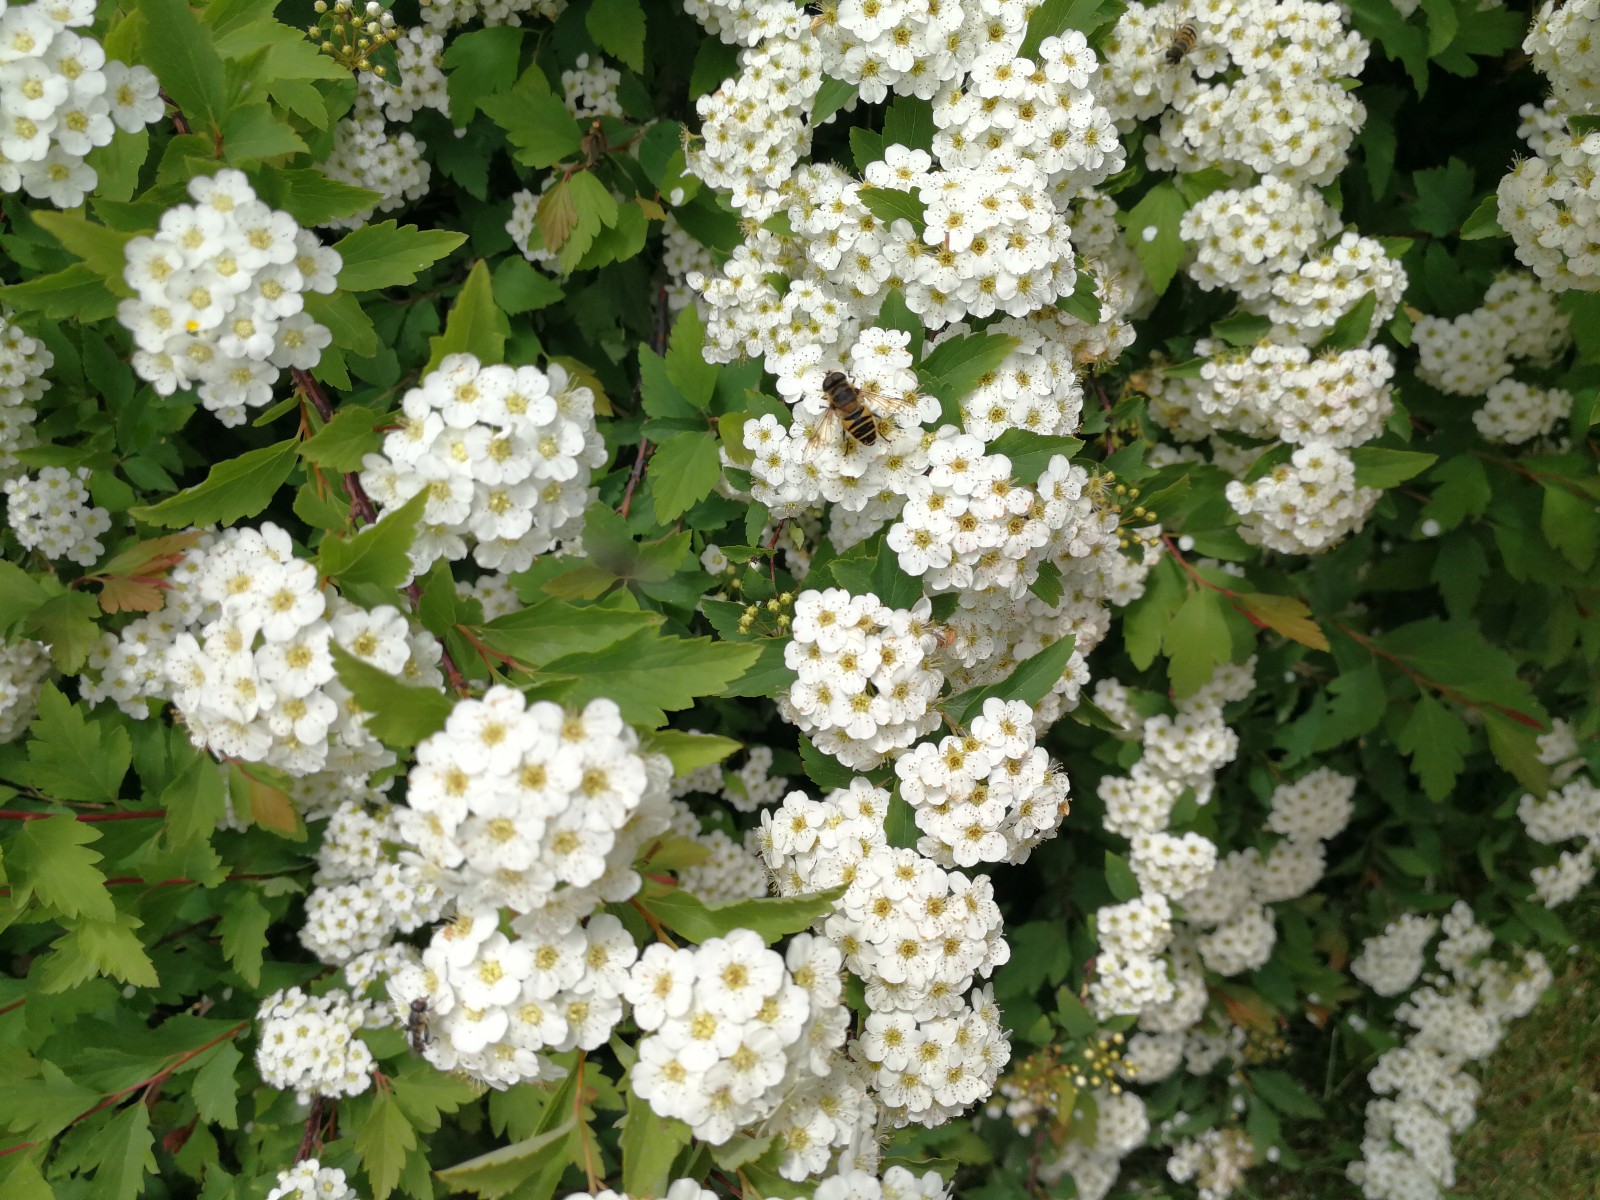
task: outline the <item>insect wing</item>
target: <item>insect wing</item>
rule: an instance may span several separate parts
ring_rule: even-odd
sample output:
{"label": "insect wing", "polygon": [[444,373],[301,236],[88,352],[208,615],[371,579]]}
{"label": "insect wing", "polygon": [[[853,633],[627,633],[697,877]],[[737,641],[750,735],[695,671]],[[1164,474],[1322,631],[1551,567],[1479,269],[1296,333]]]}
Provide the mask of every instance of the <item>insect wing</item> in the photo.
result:
{"label": "insect wing", "polygon": [[837,429],[840,419],[839,411],[830,405],[825,411],[807,440],[805,449],[808,455],[815,454],[826,442],[837,438]]}

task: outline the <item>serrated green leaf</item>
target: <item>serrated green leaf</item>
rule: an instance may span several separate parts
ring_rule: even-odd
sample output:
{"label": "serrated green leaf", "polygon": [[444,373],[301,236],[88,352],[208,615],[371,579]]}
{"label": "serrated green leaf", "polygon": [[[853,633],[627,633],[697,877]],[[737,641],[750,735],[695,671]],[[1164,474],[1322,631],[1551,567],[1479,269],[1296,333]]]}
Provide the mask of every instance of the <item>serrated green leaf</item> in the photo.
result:
{"label": "serrated green leaf", "polygon": [[1157,294],[1165,293],[1187,251],[1178,227],[1188,206],[1182,195],[1175,186],[1163,183],[1151,188],[1132,210],[1117,216],[1125,231],[1127,242],[1134,252]]}
{"label": "serrated green leaf", "polygon": [[1018,664],[1006,680],[960,693],[948,702],[947,711],[956,715],[957,722],[964,725],[980,712],[986,699],[993,697],[1009,701],[1018,699],[1034,707],[1050,693],[1061,679],[1074,649],[1074,637],[1066,635]]}
{"label": "serrated green leaf", "polygon": [[[345,290],[329,294],[312,293],[305,298],[305,312],[327,328],[333,336],[333,343],[329,350],[335,349],[357,357],[368,357],[379,351],[379,340],[371,319],[354,296]],[[325,350],[324,361],[330,356]]]}
{"label": "serrated green leaf", "polygon": [[367,729],[390,746],[409,747],[442,728],[453,707],[453,702],[449,696],[429,688],[410,686],[334,644],[331,649],[338,679],[351,693],[355,703],[368,714]]}
{"label": "serrated green leaf", "polygon": [[652,611],[601,604],[577,607],[555,599],[544,598],[478,627],[474,633],[485,645],[529,667],[539,669],[560,656],[601,651],[641,631],[656,629],[664,622],[661,615]]}
{"label": "serrated green leaf", "polygon": [[1549,788],[1549,768],[1541,761],[1537,741],[1539,729],[1531,728],[1492,709],[1482,710],[1491,751],[1497,762],[1526,788],[1537,796],[1542,796]]}
{"label": "serrated green leaf", "polygon": [[1168,676],[1174,695],[1180,699],[1192,695],[1209,680],[1216,667],[1230,659],[1233,644],[1222,611],[1218,593],[1208,588],[1197,588],[1190,592],[1167,626],[1162,639],[1163,653],[1168,657]]}
{"label": "serrated green leaf", "polygon": [[1437,455],[1413,451],[1396,450],[1370,446],[1357,446],[1350,452],[1355,469],[1355,484],[1361,487],[1384,488],[1394,487],[1428,469],[1439,459]]}
{"label": "serrated green leaf", "polygon": [[515,159],[524,165],[537,168],[546,168],[578,153],[581,143],[582,131],[561,100],[549,92],[547,83],[542,91],[524,84],[537,71],[534,67],[512,91],[483,98],[477,106],[505,131],[515,151]]}
{"label": "serrated green leaf", "polygon": [[142,1103],[131,1103],[120,1109],[96,1138],[96,1166],[91,1200],[135,1200],[144,1191],[147,1177],[156,1174],[157,1163],[154,1153],[154,1135],[150,1127],[151,1109]]}
{"label": "serrated green leaf", "polygon": [[679,434],[662,442],[651,457],[647,474],[651,480],[656,520],[668,526],[713,491],[722,474],[718,440],[715,434],[708,430]]}
{"label": "serrated green leaf", "polygon": [[253,165],[262,160],[304,152],[308,147],[291,126],[279,119],[272,105],[264,100],[260,103],[231,106],[224,115],[222,123],[222,146],[227,162],[233,166]]}
{"label": "serrated green leaf", "polygon": [[637,72],[643,71],[645,62],[646,14],[639,0],[594,0],[586,16],[586,28],[600,48]]}
{"label": "serrated green leaf", "polygon": [[689,707],[696,698],[722,694],[722,690],[742,675],[756,660],[761,650],[757,645],[714,642],[708,638],[676,638],[645,630],[598,652],[567,655],[551,661],[546,668],[553,674],[576,677],[554,689],[552,697],[577,706],[599,697],[615,699],[629,723],[652,729],[665,723],[665,713]]}
{"label": "serrated green leaf", "polygon": [[1058,456],[1070,459],[1082,448],[1083,442],[1078,438],[1060,435],[1046,435],[1019,429],[1007,429],[986,447],[987,453],[1003,455],[1011,461],[1013,479],[1031,486],[1048,467],[1053,459]]}
{"label": "serrated green leaf", "polygon": [[959,402],[989,378],[1019,343],[1009,335],[980,333],[947,338],[934,348],[916,367],[920,390],[940,401],[947,420],[959,421]]}
{"label": "serrated green leaf", "polygon": [[1600,517],[1593,499],[1573,494],[1560,480],[1546,479],[1541,481],[1543,485],[1543,500],[1541,512],[1541,530],[1551,546],[1582,572],[1593,566],[1600,543]]}
{"label": "serrated green leaf", "polygon": [[710,907],[681,889],[643,901],[645,906],[667,927],[696,943],[743,929],[753,930],[769,945],[788,935],[810,928],[812,922],[828,915],[846,888],[842,885],[826,891],[790,897],[749,899]]}
{"label": "serrated green leaf", "polygon": [[332,179],[316,168],[289,168],[266,166],[252,173],[258,197],[273,208],[286,211],[305,227],[319,226],[333,220],[352,217],[376,207],[383,197],[368,189]]}
{"label": "serrated green leaf", "polygon": [[1315,347],[1320,352],[1352,349],[1364,346],[1372,332],[1373,317],[1376,309],[1377,296],[1374,291],[1369,290],[1346,312],[1337,319],[1330,331]]}
{"label": "serrated green leaf", "polygon": [[1412,768],[1429,798],[1438,801],[1449,795],[1465,764],[1465,756],[1471,745],[1470,733],[1460,718],[1428,694],[1422,693],[1396,737],[1396,746],[1410,758]]}
{"label": "serrated green leaf", "polygon": [[399,1181],[406,1157],[417,1145],[415,1131],[389,1091],[374,1089],[372,1107],[356,1126],[354,1146],[372,1188],[374,1200],[386,1200]]}
{"label": "serrated green leaf", "polygon": [[13,563],[0,562],[0,633],[11,631],[19,622],[50,598],[50,594],[38,581]]}
{"label": "serrated green leaf", "polygon": [[920,238],[926,227],[925,210],[926,206],[920,196],[908,191],[868,185],[859,189],[858,198],[867,209],[887,225],[897,220],[907,220]]}
{"label": "serrated green leaf", "polygon": [[231,891],[222,906],[222,914],[218,929],[223,954],[230,964],[252,988],[259,985],[270,920],[270,914],[259,898],[255,889],[246,887]]}
{"label": "serrated green leaf", "polygon": [[[487,1200],[495,1200],[507,1196],[537,1176],[565,1165],[567,1158],[567,1143],[576,1126],[570,1116],[566,1121],[531,1137],[496,1149],[435,1172],[452,1192],[465,1191]],[[566,1107],[570,1111],[570,1099]]]}
{"label": "serrated green leaf", "polygon": [[476,262],[450,308],[443,333],[430,339],[430,356],[426,370],[432,371],[449,354],[460,353],[474,354],[483,364],[496,364],[503,361],[505,340],[509,334],[509,323],[494,301],[492,280],[486,263],[481,259]]}
{"label": "serrated green leaf", "polygon": [[695,409],[705,411],[709,406],[720,373],[717,365],[704,361],[704,329],[695,305],[687,305],[672,328],[664,363],[666,375],[683,399]]}
{"label": "serrated green leaf", "polygon": [[83,263],[75,263],[59,271],[33,277],[21,283],[0,287],[0,303],[20,312],[31,312],[58,320],[71,319],[84,323],[107,319],[116,312],[117,298],[104,279]]}
{"label": "serrated green leaf", "polygon": [[166,92],[193,130],[218,129],[228,104],[223,62],[212,39],[211,31],[198,19],[185,0],[138,0],[138,11],[145,20],[139,61],[154,71]]}
{"label": "serrated green leaf", "polygon": [[675,775],[684,777],[700,767],[717,764],[744,747],[741,743],[724,736],[665,729],[646,734],[643,740],[647,751],[666,755],[672,763]]}
{"label": "serrated green leaf", "polygon": [[451,121],[458,128],[464,128],[470,123],[484,98],[508,92],[516,80],[525,30],[517,26],[498,25],[478,30],[455,34],[449,41],[441,61],[448,70],[447,88]]}
{"label": "serrated green leaf", "polygon": [[538,271],[526,259],[519,257],[504,257],[495,268],[492,279],[493,296],[497,307],[510,316],[546,308],[564,297],[563,289],[553,278]]}
{"label": "serrated green leaf", "polygon": [[90,650],[99,638],[100,630],[98,623],[101,613],[99,602],[85,591],[73,591],[51,597],[22,619],[22,632],[48,646],[51,660],[57,670],[69,674],[80,672]]}
{"label": "serrated green leaf", "polygon": [[120,231],[90,222],[84,217],[76,213],[42,210],[32,214],[33,221],[52,235],[67,249],[104,280],[113,292],[121,297],[133,294],[122,279],[126,261],[125,245],[135,236],[131,231]]}
{"label": "serrated green leaf", "polygon": [[466,241],[466,235],[443,230],[421,230],[412,225],[400,226],[393,219],[367,225],[348,234],[333,246],[343,260],[337,283],[341,290],[353,292],[367,291],[415,283],[419,272],[447,256]]}
{"label": "serrated green leaf", "polygon": [[931,101],[914,96],[901,94],[892,96],[884,116],[882,136],[884,146],[895,145],[931,152],[935,128]]}
{"label": "serrated green leaf", "polygon": [[627,1098],[627,1110],[621,1125],[619,1144],[622,1161],[622,1187],[626,1194],[637,1197],[665,1196],[671,1166],[679,1151],[692,1141],[692,1131],[682,1121],[657,1116],[647,1103],[630,1092]]}
{"label": "serrated green leaf", "polygon": [[98,830],[67,815],[26,821],[7,847],[6,866],[14,896],[35,895],[41,902],[65,916],[106,921],[115,919],[115,909],[105,885],[105,876],[96,866],[102,856],[87,846],[100,838]]}
{"label": "serrated green leaf", "polygon": [[166,824],[169,838],[174,847],[208,840],[226,814],[226,786],[217,765],[207,754],[196,754],[161,793],[160,802],[166,813]]}
{"label": "serrated green leaf", "polygon": [[1499,201],[1497,193],[1491,191],[1481,199],[1479,203],[1463,221],[1460,230],[1459,236],[1461,240],[1468,241],[1507,236],[1505,231],[1500,225],[1498,219],[1498,207]]}
{"label": "serrated green leaf", "polygon": [[1137,879],[1126,859],[1108,850],[1104,856],[1104,871],[1107,884],[1114,899],[1119,903],[1134,899],[1142,893]]}
{"label": "serrated green leaf", "polygon": [[131,760],[131,744],[127,733],[107,716],[91,720],[51,684],[46,684],[39,694],[37,715],[29,727],[32,737],[27,743],[27,762],[13,768],[15,778],[57,800],[108,802],[117,800]]}
{"label": "serrated green leaf", "polygon": [[1324,1114],[1321,1105],[1306,1093],[1299,1083],[1286,1073],[1278,1070],[1255,1070],[1249,1073],[1249,1082],[1259,1096],[1276,1110],[1284,1114],[1308,1118],[1319,1118]]}
{"label": "serrated green leaf", "polygon": [[301,457],[330,471],[340,473],[359,471],[363,465],[365,454],[380,452],[384,435],[376,429],[383,418],[373,410],[352,405],[344,405],[335,414],[332,420],[313,436],[296,447]]}
{"label": "serrated green leaf", "polygon": [[238,1129],[237,1103],[238,1089],[237,1069],[244,1058],[231,1041],[225,1041],[208,1053],[204,1061],[195,1074],[191,1091],[201,1121],[217,1124],[226,1129]]}
{"label": "serrated green leaf", "polygon": [[350,537],[326,536],[320,544],[317,559],[320,572],[345,586],[368,585],[384,588],[397,588],[409,581],[413,573],[413,565],[409,554],[429,498],[424,488],[404,504]]}
{"label": "serrated green leaf", "polygon": [[294,469],[297,461],[295,440],[289,439],[214,465],[203,482],[151,506],[140,506],[129,510],[130,515],[139,521],[165,528],[178,528],[187,526],[230,525],[244,517],[254,516],[267,507]]}

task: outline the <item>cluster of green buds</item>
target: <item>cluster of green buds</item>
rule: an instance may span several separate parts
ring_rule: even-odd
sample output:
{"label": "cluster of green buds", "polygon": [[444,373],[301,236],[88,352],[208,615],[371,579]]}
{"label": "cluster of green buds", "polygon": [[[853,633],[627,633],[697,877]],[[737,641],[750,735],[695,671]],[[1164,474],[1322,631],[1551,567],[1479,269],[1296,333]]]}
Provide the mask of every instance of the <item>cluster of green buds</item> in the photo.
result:
{"label": "cluster of green buds", "polygon": [[1287,1058],[1290,1052],[1290,1044],[1279,1032],[1262,1030],[1254,1027],[1246,1027],[1245,1042],[1240,1055],[1246,1063],[1257,1065],[1280,1061]]}
{"label": "cluster of green buds", "polygon": [[1074,1053],[1071,1046],[1048,1046],[1022,1059],[1001,1079],[997,1090],[1006,1100],[1003,1111],[1016,1122],[1018,1130],[1026,1136],[1043,1121],[1057,1145],[1069,1136],[1081,1093],[1104,1085],[1113,1096],[1123,1091],[1118,1077],[1132,1077],[1137,1073],[1133,1064],[1123,1064],[1124,1034],[1115,1033],[1089,1041]]}
{"label": "cluster of green buds", "polygon": [[369,72],[380,78],[386,75],[386,67],[372,62],[372,55],[400,39],[403,30],[397,26],[392,13],[376,0],[369,0],[360,8],[350,0],[316,0],[314,7],[318,20],[307,28],[307,36],[340,65],[354,72]]}
{"label": "cluster of green buds", "polygon": [[1139,488],[1129,486],[1118,481],[1114,472],[1093,474],[1085,490],[1098,509],[1117,515],[1119,521],[1118,542],[1120,548],[1126,550],[1132,547],[1154,546],[1159,540],[1159,534],[1143,532],[1130,527],[1136,524],[1147,526],[1157,523],[1157,514],[1138,503],[1141,493]]}
{"label": "cluster of green buds", "polygon": [[795,596],[793,592],[784,592],[762,603],[746,606],[739,620],[738,629],[740,633],[758,633],[765,636],[781,636],[787,634],[792,620],[792,612]]}

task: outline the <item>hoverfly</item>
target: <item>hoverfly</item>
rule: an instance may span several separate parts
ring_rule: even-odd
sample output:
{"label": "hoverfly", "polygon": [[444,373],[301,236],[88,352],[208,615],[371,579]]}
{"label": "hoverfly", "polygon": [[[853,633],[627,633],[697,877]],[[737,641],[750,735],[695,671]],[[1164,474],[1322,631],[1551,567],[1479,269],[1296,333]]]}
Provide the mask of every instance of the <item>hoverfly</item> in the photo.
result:
{"label": "hoverfly", "polygon": [[1168,45],[1164,55],[1166,63],[1170,66],[1177,66],[1193,50],[1198,38],[1198,31],[1193,23],[1185,22],[1179,26]]}
{"label": "hoverfly", "polygon": [[846,435],[852,440],[864,446],[875,445],[880,433],[880,422],[889,414],[909,408],[911,403],[908,399],[884,396],[871,389],[858,389],[843,372],[835,370],[828,373],[823,382],[823,392],[828,406],[807,442],[807,452],[814,452],[830,435],[834,424],[842,424]]}
{"label": "hoverfly", "polygon": [[419,996],[411,1001],[406,1022],[406,1029],[412,1052],[420,1057],[431,1040],[429,1026],[429,999],[425,996]]}

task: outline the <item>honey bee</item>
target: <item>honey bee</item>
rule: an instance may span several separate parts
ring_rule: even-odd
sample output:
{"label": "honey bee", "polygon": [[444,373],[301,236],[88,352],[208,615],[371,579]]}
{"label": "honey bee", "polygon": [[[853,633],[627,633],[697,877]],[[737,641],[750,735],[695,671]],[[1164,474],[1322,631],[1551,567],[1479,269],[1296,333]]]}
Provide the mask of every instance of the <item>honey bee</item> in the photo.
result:
{"label": "honey bee", "polygon": [[431,1040],[429,1026],[429,999],[423,995],[411,1000],[406,1022],[406,1028],[412,1052],[420,1057]]}
{"label": "honey bee", "polygon": [[828,406],[807,442],[807,452],[813,452],[832,436],[833,426],[842,423],[846,436],[864,446],[874,445],[878,440],[881,423],[886,415],[909,408],[910,400],[884,396],[871,389],[858,389],[843,372],[835,370],[828,373],[823,382],[823,390]]}
{"label": "honey bee", "polygon": [[1170,66],[1176,66],[1192,51],[1198,38],[1198,31],[1193,23],[1186,22],[1178,27],[1165,52],[1165,61]]}

